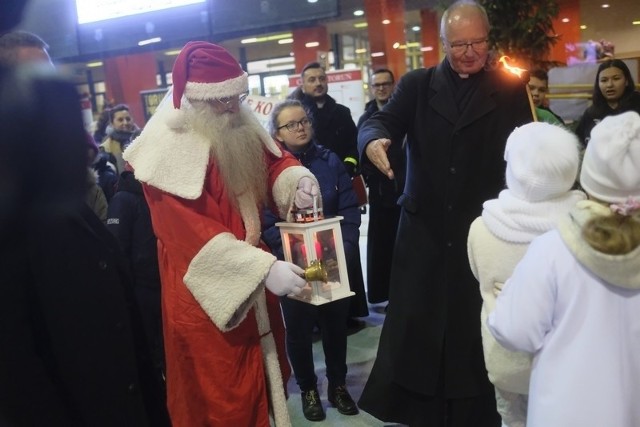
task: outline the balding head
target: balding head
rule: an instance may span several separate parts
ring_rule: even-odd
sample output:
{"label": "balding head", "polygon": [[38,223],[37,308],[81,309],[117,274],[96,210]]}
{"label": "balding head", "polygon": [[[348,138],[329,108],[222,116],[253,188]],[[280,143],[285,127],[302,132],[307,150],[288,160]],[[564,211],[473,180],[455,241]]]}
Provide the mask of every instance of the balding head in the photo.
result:
{"label": "balding head", "polygon": [[441,22],[441,38],[448,61],[452,69],[462,77],[477,73],[483,69],[488,59],[488,44],[489,24],[486,12],[478,3],[467,1],[458,1],[448,8],[443,15]]}
{"label": "balding head", "polygon": [[28,63],[35,63],[42,62],[52,64],[51,59],[47,51],[49,47],[40,37],[32,33],[25,31],[13,31],[0,36],[0,64],[12,66]]}

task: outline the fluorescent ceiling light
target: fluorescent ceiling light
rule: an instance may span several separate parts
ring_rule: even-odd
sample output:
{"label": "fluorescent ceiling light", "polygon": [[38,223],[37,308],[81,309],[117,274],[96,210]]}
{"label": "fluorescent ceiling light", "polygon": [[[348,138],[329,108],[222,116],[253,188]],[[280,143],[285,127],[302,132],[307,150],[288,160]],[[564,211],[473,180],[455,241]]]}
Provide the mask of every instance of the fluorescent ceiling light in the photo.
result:
{"label": "fluorescent ceiling light", "polygon": [[138,42],[138,46],[143,46],[155,43],[158,43],[162,41],[162,38],[160,37],[153,37],[155,38],[145,39],[147,40],[142,40]]}
{"label": "fluorescent ceiling light", "polygon": [[311,42],[309,42],[305,44],[305,47],[309,48],[314,47],[315,47],[319,46],[319,42],[315,41]]}
{"label": "fluorescent ceiling light", "polygon": [[353,13],[354,16],[362,16],[364,15],[364,11],[359,9],[357,11],[356,9]]}
{"label": "fluorescent ceiling light", "polygon": [[354,26],[356,28],[364,28],[368,27],[368,23],[366,22],[362,22],[358,23],[355,23]]}
{"label": "fluorescent ceiling light", "polygon": [[289,44],[293,43],[293,38],[289,38],[285,39],[282,39],[278,40],[278,44],[282,44],[281,45],[285,44]]}
{"label": "fluorescent ceiling light", "polygon": [[241,44],[259,43],[260,42],[274,41],[284,39],[290,38],[292,37],[292,33],[281,33],[283,34],[278,34],[274,35],[259,37],[254,37],[246,39],[241,40]]}
{"label": "fluorescent ceiling light", "polygon": [[101,61],[97,61],[95,62],[91,62],[86,64],[87,67],[92,68],[99,67],[103,65],[103,62]]}
{"label": "fluorescent ceiling light", "polygon": [[372,54],[371,52],[371,57],[381,57],[385,55],[385,53],[383,52],[373,52]]}

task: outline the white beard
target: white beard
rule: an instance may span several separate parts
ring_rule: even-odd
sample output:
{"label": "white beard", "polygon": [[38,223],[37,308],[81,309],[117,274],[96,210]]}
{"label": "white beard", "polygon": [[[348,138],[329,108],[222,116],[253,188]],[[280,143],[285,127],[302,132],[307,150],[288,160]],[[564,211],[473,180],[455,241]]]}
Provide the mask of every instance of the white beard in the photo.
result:
{"label": "white beard", "polygon": [[220,114],[213,114],[207,103],[193,102],[185,106],[184,99],[182,108],[187,112],[187,119],[191,128],[195,132],[204,136],[211,143],[211,154],[219,169],[224,183],[235,206],[238,207],[240,197],[249,197],[257,205],[265,205],[267,198],[267,169],[265,159],[265,149],[262,138],[270,138],[258,121],[247,107],[242,106],[237,114],[228,113]]}

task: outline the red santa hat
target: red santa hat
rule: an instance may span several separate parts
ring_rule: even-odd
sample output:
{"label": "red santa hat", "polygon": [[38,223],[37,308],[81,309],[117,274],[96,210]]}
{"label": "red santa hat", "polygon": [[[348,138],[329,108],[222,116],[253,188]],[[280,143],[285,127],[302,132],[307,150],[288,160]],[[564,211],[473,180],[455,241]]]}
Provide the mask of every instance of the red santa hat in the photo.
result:
{"label": "red santa hat", "polygon": [[248,76],[228,51],[221,47],[212,43],[201,41],[193,41],[187,43],[180,52],[174,64],[172,73],[173,83],[173,102],[174,108],[179,109],[181,105],[181,100],[183,95],[190,100],[210,100],[216,98],[222,98],[240,94],[248,90]]}

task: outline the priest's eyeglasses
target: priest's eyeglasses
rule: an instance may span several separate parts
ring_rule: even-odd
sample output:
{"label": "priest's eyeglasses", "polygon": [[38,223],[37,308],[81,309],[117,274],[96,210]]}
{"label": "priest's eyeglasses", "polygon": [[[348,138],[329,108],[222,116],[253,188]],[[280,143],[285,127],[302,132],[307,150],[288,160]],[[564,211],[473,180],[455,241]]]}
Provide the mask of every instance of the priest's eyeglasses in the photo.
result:
{"label": "priest's eyeglasses", "polygon": [[248,97],[249,93],[250,92],[244,92],[243,94],[220,98],[214,98],[214,100],[218,102],[220,104],[227,109],[233,106],[233,103],[237,100],[238,104],[241,104]]}
{"label": "priest's eyeglasses", "polygon": [[290,132],[296,132],[299,128],[301,126],[304,128],[308,127],[311,123],[309,119],[308,118],[304,118],[299,121],[292,121],[281,126],[277,128],[277,130],[281,130],[281,129],[285,128]]}
{"label": "priest's eyeglasses", "polygon": [[468,42],[460,42],[448,43],[450,49],[452,53],[459,54],[466,53],[467,49],[470,48],[476,52],[484,51],[488,46],[488,39],[479,40]]}

